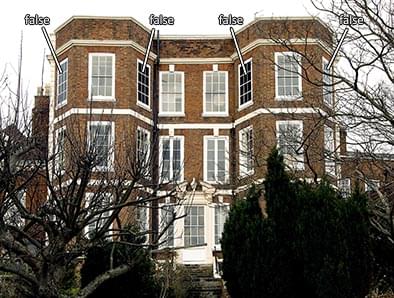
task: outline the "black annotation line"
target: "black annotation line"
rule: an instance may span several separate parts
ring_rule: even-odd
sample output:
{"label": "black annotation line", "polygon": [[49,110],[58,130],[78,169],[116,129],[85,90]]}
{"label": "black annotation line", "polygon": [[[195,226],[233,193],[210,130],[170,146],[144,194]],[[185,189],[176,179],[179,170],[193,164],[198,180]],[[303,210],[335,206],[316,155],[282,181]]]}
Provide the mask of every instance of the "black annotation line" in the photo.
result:
{"label": "black annotation line", "polygon": [[150,36],[147,48],[146,49],[145,55],[143,63],[142,72],[145,72],[145,69],[149,55],[151,48],[153,40],[154,34],[155,34],[155,30],[153,27],[150,34]]}
{"label": "black annotation line", "polygon": [[236,49],[241,65],[244,75],[248,74],[247,73],[244,62],[240,49],[238,42],[236,38],[235,33],[233,27],[230,27],[230,32],[234,42]]}
{"label": "black annotation line", "polygon": [[326,70],[330,70],[333,64],[336,57],[337,56],[340,49],[349,30],[349,29],[350,28],[346,27],[339,41],[329,62],[326,67]]}
{"label": "black annotation line", "polygon": [[44,35],[46,41],[51,52],[53,58],[60,74],[64,73],[63,72],[63,70],[61,69],[59,61],[53,46],[50,40],[49,36],[45,27],[46,26],[42,26],[41,29]]}

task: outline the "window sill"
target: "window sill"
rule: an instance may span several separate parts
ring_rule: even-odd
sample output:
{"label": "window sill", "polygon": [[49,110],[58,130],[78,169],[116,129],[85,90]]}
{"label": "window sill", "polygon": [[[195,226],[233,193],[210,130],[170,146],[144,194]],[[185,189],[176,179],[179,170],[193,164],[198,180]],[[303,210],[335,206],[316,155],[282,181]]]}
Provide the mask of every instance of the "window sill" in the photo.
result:
{"label": "window sill", "polygon": [[243,104],[238,107],[238,111],[241,111],[253,105],[253,100],[249,102]]}
{"label": "window sill", "polygon": [[253,175],[254,175],[255,171],[254,173],[254,170],[247,172],[241,171],[243,172],[239,174],[239,175],[241,179],[249,177]]}
{"label": "window sill", "polygon": [[138,106],[150,112],[152,111],[149,105],[143,104],[145,103],[139,102],[137,99],[137,106]]}
{"label": "window sill", "polygon": [[303,99],[303,97],[301,96],[276,96],[275,99],[277,101],[302,101]]}
{"label": "window sill", "polygon": [[55,108],[57,110],[65,106],[66,104],[67,106],[67,100],[66,100],[60,104],[57,104]]}
{"label": "window sill", "polygon": [[116,98],[112,97],[91,97],[93,98],[88,98],[87,101],[94,102],[94,101],[101,102],[116,102]]}
{"label": "window sill", "polygon": [[227,113],[210,113],[204,112],[203,114],[202,112],[202,117],[227,117],[230,115],[226,112]]}
{"label": "window sill", "polygon": [[111,168],[105,167],[97,167],[93,168],[92,172],[114,172],[114,168],[110,167]]}
{"label": "window sill", "polygon": [[323,100],[324,105],[328,108],[330,109],[334,109],[334,107],[333,103],[328,103],[324,101]]}
{"label": "window sill", "polygon": [[211,181],[204,179],[204,183],[205,182],[209,184],[218,185],[225,185],[229,184],[229,180],[227,179],[224,181],[216,181],[218,180]]}
{"label": "window sill", "polygon": [[185,113],[181,112],[183,113],[167,113],[159,112],[158,116],[161,117],[185,117]]}

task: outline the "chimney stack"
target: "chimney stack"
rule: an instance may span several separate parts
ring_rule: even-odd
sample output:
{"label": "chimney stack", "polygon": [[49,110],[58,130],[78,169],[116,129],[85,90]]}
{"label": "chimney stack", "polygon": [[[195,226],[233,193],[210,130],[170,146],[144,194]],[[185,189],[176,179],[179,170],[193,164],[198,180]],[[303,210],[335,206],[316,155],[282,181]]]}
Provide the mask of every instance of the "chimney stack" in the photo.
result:
{"label": "chimney stack", "polygon": [[[39,87],[37,90],[37,94],[34,101],[34,107],[32,111],[32,137],[37,143],[44,158],[47,154],[48,146],[48,135],[49,113],[49,96],[44,94],[43,88]],[[44,93],[48,94],[47,92]]]}

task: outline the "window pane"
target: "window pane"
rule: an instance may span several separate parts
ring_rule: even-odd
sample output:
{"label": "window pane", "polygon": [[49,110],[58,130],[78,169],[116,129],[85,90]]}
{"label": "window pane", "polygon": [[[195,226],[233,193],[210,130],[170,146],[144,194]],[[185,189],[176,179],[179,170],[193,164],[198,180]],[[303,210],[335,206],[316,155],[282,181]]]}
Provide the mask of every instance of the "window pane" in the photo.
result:
{"label": "window pane", "polygon": [[184,231],[185,229],[184,239],[185,245],[195,245],[202,244],[205,242],[204,211],[204,206],[191,206],[185,218],[184,223]]}
{"label": "window pane", "polygon": [[226,85],[226,72],[219,72],[216,71],[212,72],[204,72],[205,78],[205,104],[204,102],[206,112],[216,112],[221,113],[226,112],[226,92],[227,94]]}
{"label": "window pane", "polygon": [[245,74],[241,65],[239,65],[239,80],[240,84],[239,87],[239,91],[240,105],[242,105],[250,101],[251,101],[251,96],[246,96],[246,94],[251,94],[252,90],[252,72],[251,74],[252,68],[252,61],[249,61],[245,63],[244,64],[246,70],[246,74]]}
{"label": "window pane", "polygon": [[63,74],[58,73],[58,92],[57,103],[58,105],[64,103],[67,99],[67,94],[68,74],[68,59],[60,64],[61,65],[62,73]]}
{"label": "window pane", "polygon": [[112,84],[113,78],[113,55],[95,55],[92,57],[91,76],[91,96],[113,96],[113,88]]}
{"label": "window pane", "polygon": [[163,72],[161,75],[161,89],[160,91],[162,112],[182,112],[183,99],[182,84],[182,73],[170,72]]}
{"label": "window pane", "polygon": [[96,123],[94,124],[90,124],[90,143],[91,149],[96,156],[96,160],[97,166],[102,167],[109,167],[110,165],[111,128],[111,124],[103,123]]}
{"label": "window pane", "polygon": [[277,68],[277,88],[278,96],[295,97],[300,96],[299,84],[301,83],[300,68],[298,58],[295,54],[291,53],[292,54],[287,54],[279,53],[276,60]]}

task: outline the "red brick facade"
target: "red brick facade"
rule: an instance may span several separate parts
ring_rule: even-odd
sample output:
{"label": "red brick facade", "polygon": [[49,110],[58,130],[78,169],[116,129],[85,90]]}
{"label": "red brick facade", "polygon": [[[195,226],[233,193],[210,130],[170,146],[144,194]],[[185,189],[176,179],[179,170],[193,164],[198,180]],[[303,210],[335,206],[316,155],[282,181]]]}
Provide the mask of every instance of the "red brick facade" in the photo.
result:
{"label": "red brick facade", "polygon": [[[265,160],[271,149],[277,145],[278,121],[295,120],[302,124],[304,170],[295,171],[296,175],[306,178],[322,178],[325,174],[324,137],[324,127],[332,127],[336,158],[346,154],[338,123],[330,120],[322,121],[332,111],[323,101],[322,88],[310,82],[322,82],[321,66],[323,57],[329,61],[332,42],[332,32],[317,18],[281,19],[258,19],[247,25],[236,33],[245,61],[252,58],[252,103],[245,107],[239,107],[239,62],[231,36],[213,38],[208,36],[192,37],[183,36],[155,38],[148,62],[150,66],[150,86],[149,109],[137,103],[137,59],[143,60],[150,31],[131,18],[73,17],[54,32],[59,61],[68,59],[67,96],[66,104],[56,108],[58,79],[54,72],[52,86],[49,139],[50,143],[49,155],[53,150],[56,131],[63,126],[67,129],[78,126],[84,139],[88,121],[113,121],[115,125],[115,160],[121,159],[126,138],[135,143],[137,126],[153,131],[155,113],[161,104],[160,73],[170,71],[183,72],[183,105],[184,115],[170,116],[158,116],[159,136],[183,136],[183,178],[190,184],[194,178],[200,186],[197,203],[206,207],[218,201],[230,202],[230,197],[252,181],[263,179],[265,172]],[[302,96],[292,100],[281,100],[276,97],[277,77],[275,54],[290,51],[281,41],[289,40],[295,49],[306,53],[309,60],[302,58],[300,62],[302,71]],[[112,99],[96,101],[89,98],[90,67],[89,56],[93,53],[114,54],[114,95]],[[227,149],[228,179],[225,183],[204,183],[204,169],[209,166],[204,158],[204,137],[228,137]],[[226,105],[228,114],[210,116],[204,115],[204,74],[208,71],[224,71],[227,75]],[[241,178],[239,172],[240,148],[239,131],[251,125],[253,130],[254,174]],[[197,256],[195,260],[185,252],[183,262],[213,262],[209,252],[213,249],[212,237],[213,231],[205,233],[208,245],[201,257]],[[336,180],[341,179],[341,165],[335,163],[335,174],[329,177],[336,185]],[[214,215],[206,208],[205,213],[210,219],[206,221],[207,229],[213,230]],[[215,188],[217,197],[204,193],[209,188]],[[156,63],[159,56],[160,64]],[[157,146],[154,150],[161,151]]]}

